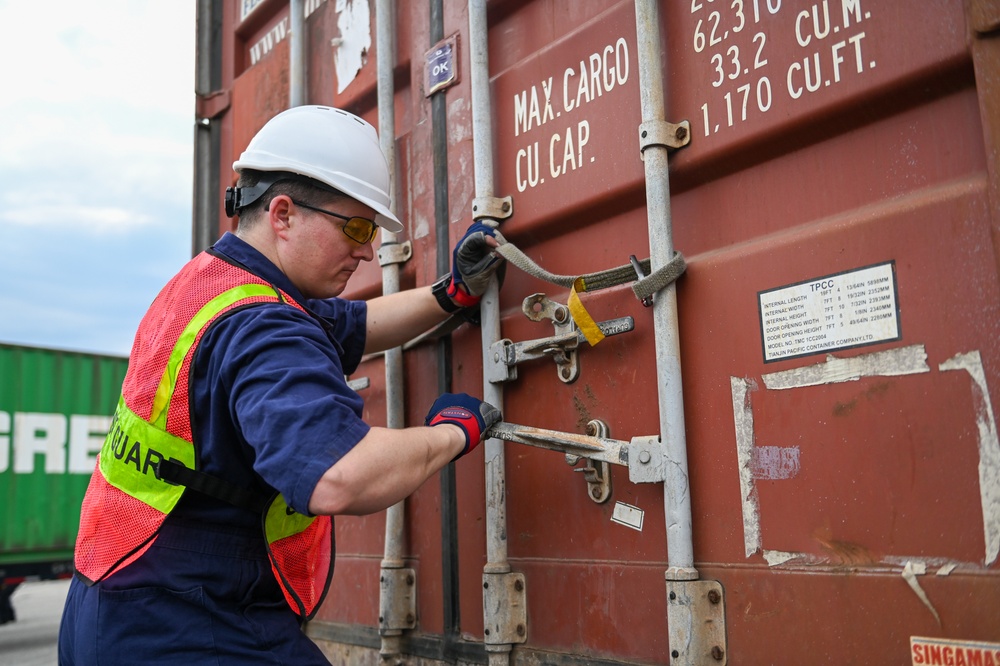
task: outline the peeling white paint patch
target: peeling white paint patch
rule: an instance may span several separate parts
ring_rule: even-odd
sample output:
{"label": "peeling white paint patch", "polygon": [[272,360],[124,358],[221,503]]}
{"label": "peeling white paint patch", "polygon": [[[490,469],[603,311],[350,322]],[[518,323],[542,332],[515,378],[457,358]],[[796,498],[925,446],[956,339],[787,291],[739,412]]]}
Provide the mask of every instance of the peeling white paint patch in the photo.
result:
{"label": "peeling white paint patch", "polygon": [[998,440],[997,428],[980,353],[976,350],[968,353],[959,354],[939,365],[940,371],[965,370],[970,374],[975,388],[973,392],[976,402],[976,417],[979,434],[979,452],[980,460],[978,468],[986,549],[984,563],[988,566],[995,562],[1000,552],[1000,440]]}
{"label": "peeling white paint patch", "polygon": [[431,219],[420,211],[415,211],[412,224],[412,235],[413,239],[419,239],[429,236],[431,225]]}
{"label": "peeling white paint patch", "polygon": [[470,101],[463,97],[457,96],[454,98],[449,98],[447,108],[447,121],[448,137],[451,144],[456,144],[465,141],[472,141],[471,106]]}
{"label": "peeling white paint patch", "polygon": [[863,377],[886,376],[896,376],[931,372],[926,362],[927,355],[923,345],[913,345],[906,347],[887,350],[845,359],[837,358],[829,354],[825,363],[768,374],[764,374],[762,378],[767,389],[787,389],[858,380]]}
{"label": "peeling white paint patch", "polygon": [[752,471],[754,479],[765,480],[772,480],[789,479],[797,476],[800,469],[800,447],[754,446],[752,453]]}
{"label": "peeling white paint patch", "polygon": [[761,549],[760,518],[759,502],[753,475],[753,452],[754,444],[753,415],[750,403],[750,391],[757,389],[756,383],[751,380],[730,376],[736,438],[744,529],[745,554],[749,557]]}
{"label": "peeling white paint patch", "polygon": [[371,16],[368,0],[338,0],[336,7],[338,15],[337,25],[341,36],[333,42],[336,46],[334,56],[337,79],[337,94],[342,93],[355,78],[367,61],[367,56],[372,45],[371,30]]}
{"label": "peeling white paint patch", "polygon": [[798,559],[801,555],[800,553],[771,550],[764,549],[763,555],[769,566],[777,566],[794,559]]}
{"label": "peeling white paint patch", "polygon": [[[808,554],[764,549],[762,544],[759,501],[755,479],[776,474],[789,473],[795,469],[792,456],[781,447],[754,447],[754,423],[750,393],[759,389],[754,379],[730,376],[744,527],[744,540],[746,557],[761,552],[770,566],[780,566],[794,559],[794,565],[821,564],[826,561]],[[940,364],[939,371],[966,370],[973,380],[973,397],[979,435],[979,474],[986,548],[985,559],[986,566],[993,564],[1000,556],[1000,441],[980,353],[974,351],[958,355]],[[864,377],[895,376],[929,373],[924,345],[911,346],[845,359],[828,356],[826,362],[809,367],[763,375],[766,388],[779,390],[858,380]],[[977,562],[955,562],[949,558],[918,558],[887,555],[880,562],[903,567],[905,579],[933,613],[937,615],[915,577],[924,574],[929,566],[938,567],[936,575],[947,576],[958,567],[977,568],[983,565]]]}
{"label": "peeling white paint patch", "polygon": [[961,567],[967,569],[981,569],[981,563],[977,562],[969,562],[943,557],[911,556],[893,555],[882,557],[882,563],[903,567],[908,562],[917,562],[921,563],[926,567],[938,567],[943,568],[948,566]]}
{"label": "peeling white paint patch", "polygon": [[902,577],[934,616],[938,624],[941,624],[940,616],[934,607],[918,582],[917,576],[926,574],[926,566],[921,562],[917,562],[907,561],[903,568]]}

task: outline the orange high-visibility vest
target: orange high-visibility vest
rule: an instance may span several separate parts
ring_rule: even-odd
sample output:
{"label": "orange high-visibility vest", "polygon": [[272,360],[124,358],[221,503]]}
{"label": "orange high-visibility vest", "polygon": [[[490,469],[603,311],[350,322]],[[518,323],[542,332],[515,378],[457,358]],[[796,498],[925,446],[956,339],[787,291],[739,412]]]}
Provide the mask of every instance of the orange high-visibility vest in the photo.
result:
{"label": "orange high-visibility vest", "polygon": [[[231,311],[263,303],[284,303],[304,311],[290,296],[259,277],[206,251],[191,260],[160,292],[139,326],[112,426],[98,456],[98,461],[83,501],[80,527],[75,550],[75,566],[79,575],[91,585],[119,571],[143,555],[155,539],[161,525],[188,488],[162,479],[159,466],[165,462],[198,473],[198,446],[192,435],[188,373],[199,343],[212,324]],[[333,544],[332,520],[329,516],[309,517],[292,511],[279,493],[267,501],[264,497],[254,504],[263,511],[263,530],[272,569],[290,607],[304,620],[312,617],[328,591],[332,572]]]}

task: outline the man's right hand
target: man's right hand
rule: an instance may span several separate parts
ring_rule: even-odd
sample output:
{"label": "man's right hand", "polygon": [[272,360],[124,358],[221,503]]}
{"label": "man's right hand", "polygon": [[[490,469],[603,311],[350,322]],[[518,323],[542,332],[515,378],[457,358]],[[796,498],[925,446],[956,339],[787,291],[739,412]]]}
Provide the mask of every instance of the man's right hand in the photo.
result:
{"label": "man's right hand", "polygon": [[452,424],[462,429],[466,437],[466,446],[456,458],[463,456],[473,450],[482,440],[487,430],[502,419],[501,411],[490,404],[463,393],[456,394],[444,393],[432,405],[425,419],[425,426],[435,426],[445,424]]}

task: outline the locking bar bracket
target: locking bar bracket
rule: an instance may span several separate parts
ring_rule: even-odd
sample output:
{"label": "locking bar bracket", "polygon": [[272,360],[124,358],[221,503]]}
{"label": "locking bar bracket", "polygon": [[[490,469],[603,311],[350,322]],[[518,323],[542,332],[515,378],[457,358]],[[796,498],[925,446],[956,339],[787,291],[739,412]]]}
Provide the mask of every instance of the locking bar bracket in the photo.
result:
{"label": "locking bar bracket", "polygon": [[412,242],[408,240],[403,242],[383,243],[378,249],[377,254],[380,266],[384,267],[388,265],[406,263],[412,256]]}
{"label": "locking bar bracket", "polygon": [[632,483],[653,483],[665,481],[667,477],[666,470],[666,458],[664,448],[659,436],[641,436],[633,438],[628,444],[629,468],[629,478]]}
{"label": "locking bar bracket", "polygon": [[678,666],[700,666],[706,664],[717,664],[724,666],[728,663],[726,635],[725,602],[724,590],[718,581],[708,580],[668,580],[666,584],[668,603],[667,609],[670,657],[670,664]]}
{"label": "locking bar bracket", "polygon": [[503,198],[493,197],[478,197],[473,200],[472,209],[472,217],[474,221],[481,221],[485,219],[500,221],[509,218],[513,213],[513,203],[511,195]]}
{"label": "locking bar bracket", "polygon": [[486,571],[483,575],[484,639],[487,648],[492,645],[508,645],[518,643],[524,643],[527,639],[527,624],[525,579],[523,574],[514,572],[500,573]]}
{"label": "locking bar bracket", "polygon": [[[582,473],[587,485],[587,496],[596,503],[600,504],[605,502],[610,498],[612,478],[609,463],[605,461],[595,461],[589,458],[568,453],[564,456],[569,465],[574,466],[581,460],[586,461],[582,467],[575,467],[573,471]],[[595,419],[589,422],[587,428],[587,435],[605,438],[609,438],[609,427],[603,420]]]}
{"label": "locking bar bracket", "polygon": [[675,124],[665,121],[651,120],[639,124],[640,149],[641,153],[651,146],[663,146],[668,148],[677,149],[684,147],[691,142],[690,122],[685,120]]}
{"label": "locking bar bracket", "polygon": [[415,629],[416,624],[416,573],[414,569],[404,568],[392,568],[382,567],[380,574],[380,602],[379,631],[383,634],[392,631]]}
{"label": "locking bar bracket", "polygon": [[[556,362],[558,378],[565,383],[572,383],[579,377],[578,348],[586,339],[582,332],[577,329],[565,305],[550,300],[540,293],[527,297],[522,304],[522,311],[532,321],[552,320],[556,335],[545,338],[515,343],[508,339],[502,339],[491,345],[484,370],[487,378],[491,383],[500,383],[515,380],[517,376],[516,366],[520,363],[548,356]],[[634,319],[629,316],[605,321],[597,324],[606,337],[628,332],[634,329]]]}

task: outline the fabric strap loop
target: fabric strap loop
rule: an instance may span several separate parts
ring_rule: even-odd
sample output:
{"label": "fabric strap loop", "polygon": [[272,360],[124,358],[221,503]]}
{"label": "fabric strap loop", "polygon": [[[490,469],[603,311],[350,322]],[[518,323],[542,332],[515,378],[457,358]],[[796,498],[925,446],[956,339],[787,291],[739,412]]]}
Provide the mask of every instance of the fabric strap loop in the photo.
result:
{"label": "fabric strap loop", "polygon": [[675,252],[671,261],[649,275],[651,263],[648,258],[638,263],[646,276],[638,279],[636,271],[631,263],[602,271],[576,276],[554,274],[541,267],[514,245],[508,242],[498,230],[495,236],[499,244],[495,251],[528,275],[571,290],[568,306],[574,320],[592,346],[597,344],[605,337],[580,300],[578,294],[587,291],[596,291],[631,282],[633,291],[640,300],[646,299],[665,288],[678,279],[686,271],[686,262],[681,252]]}

